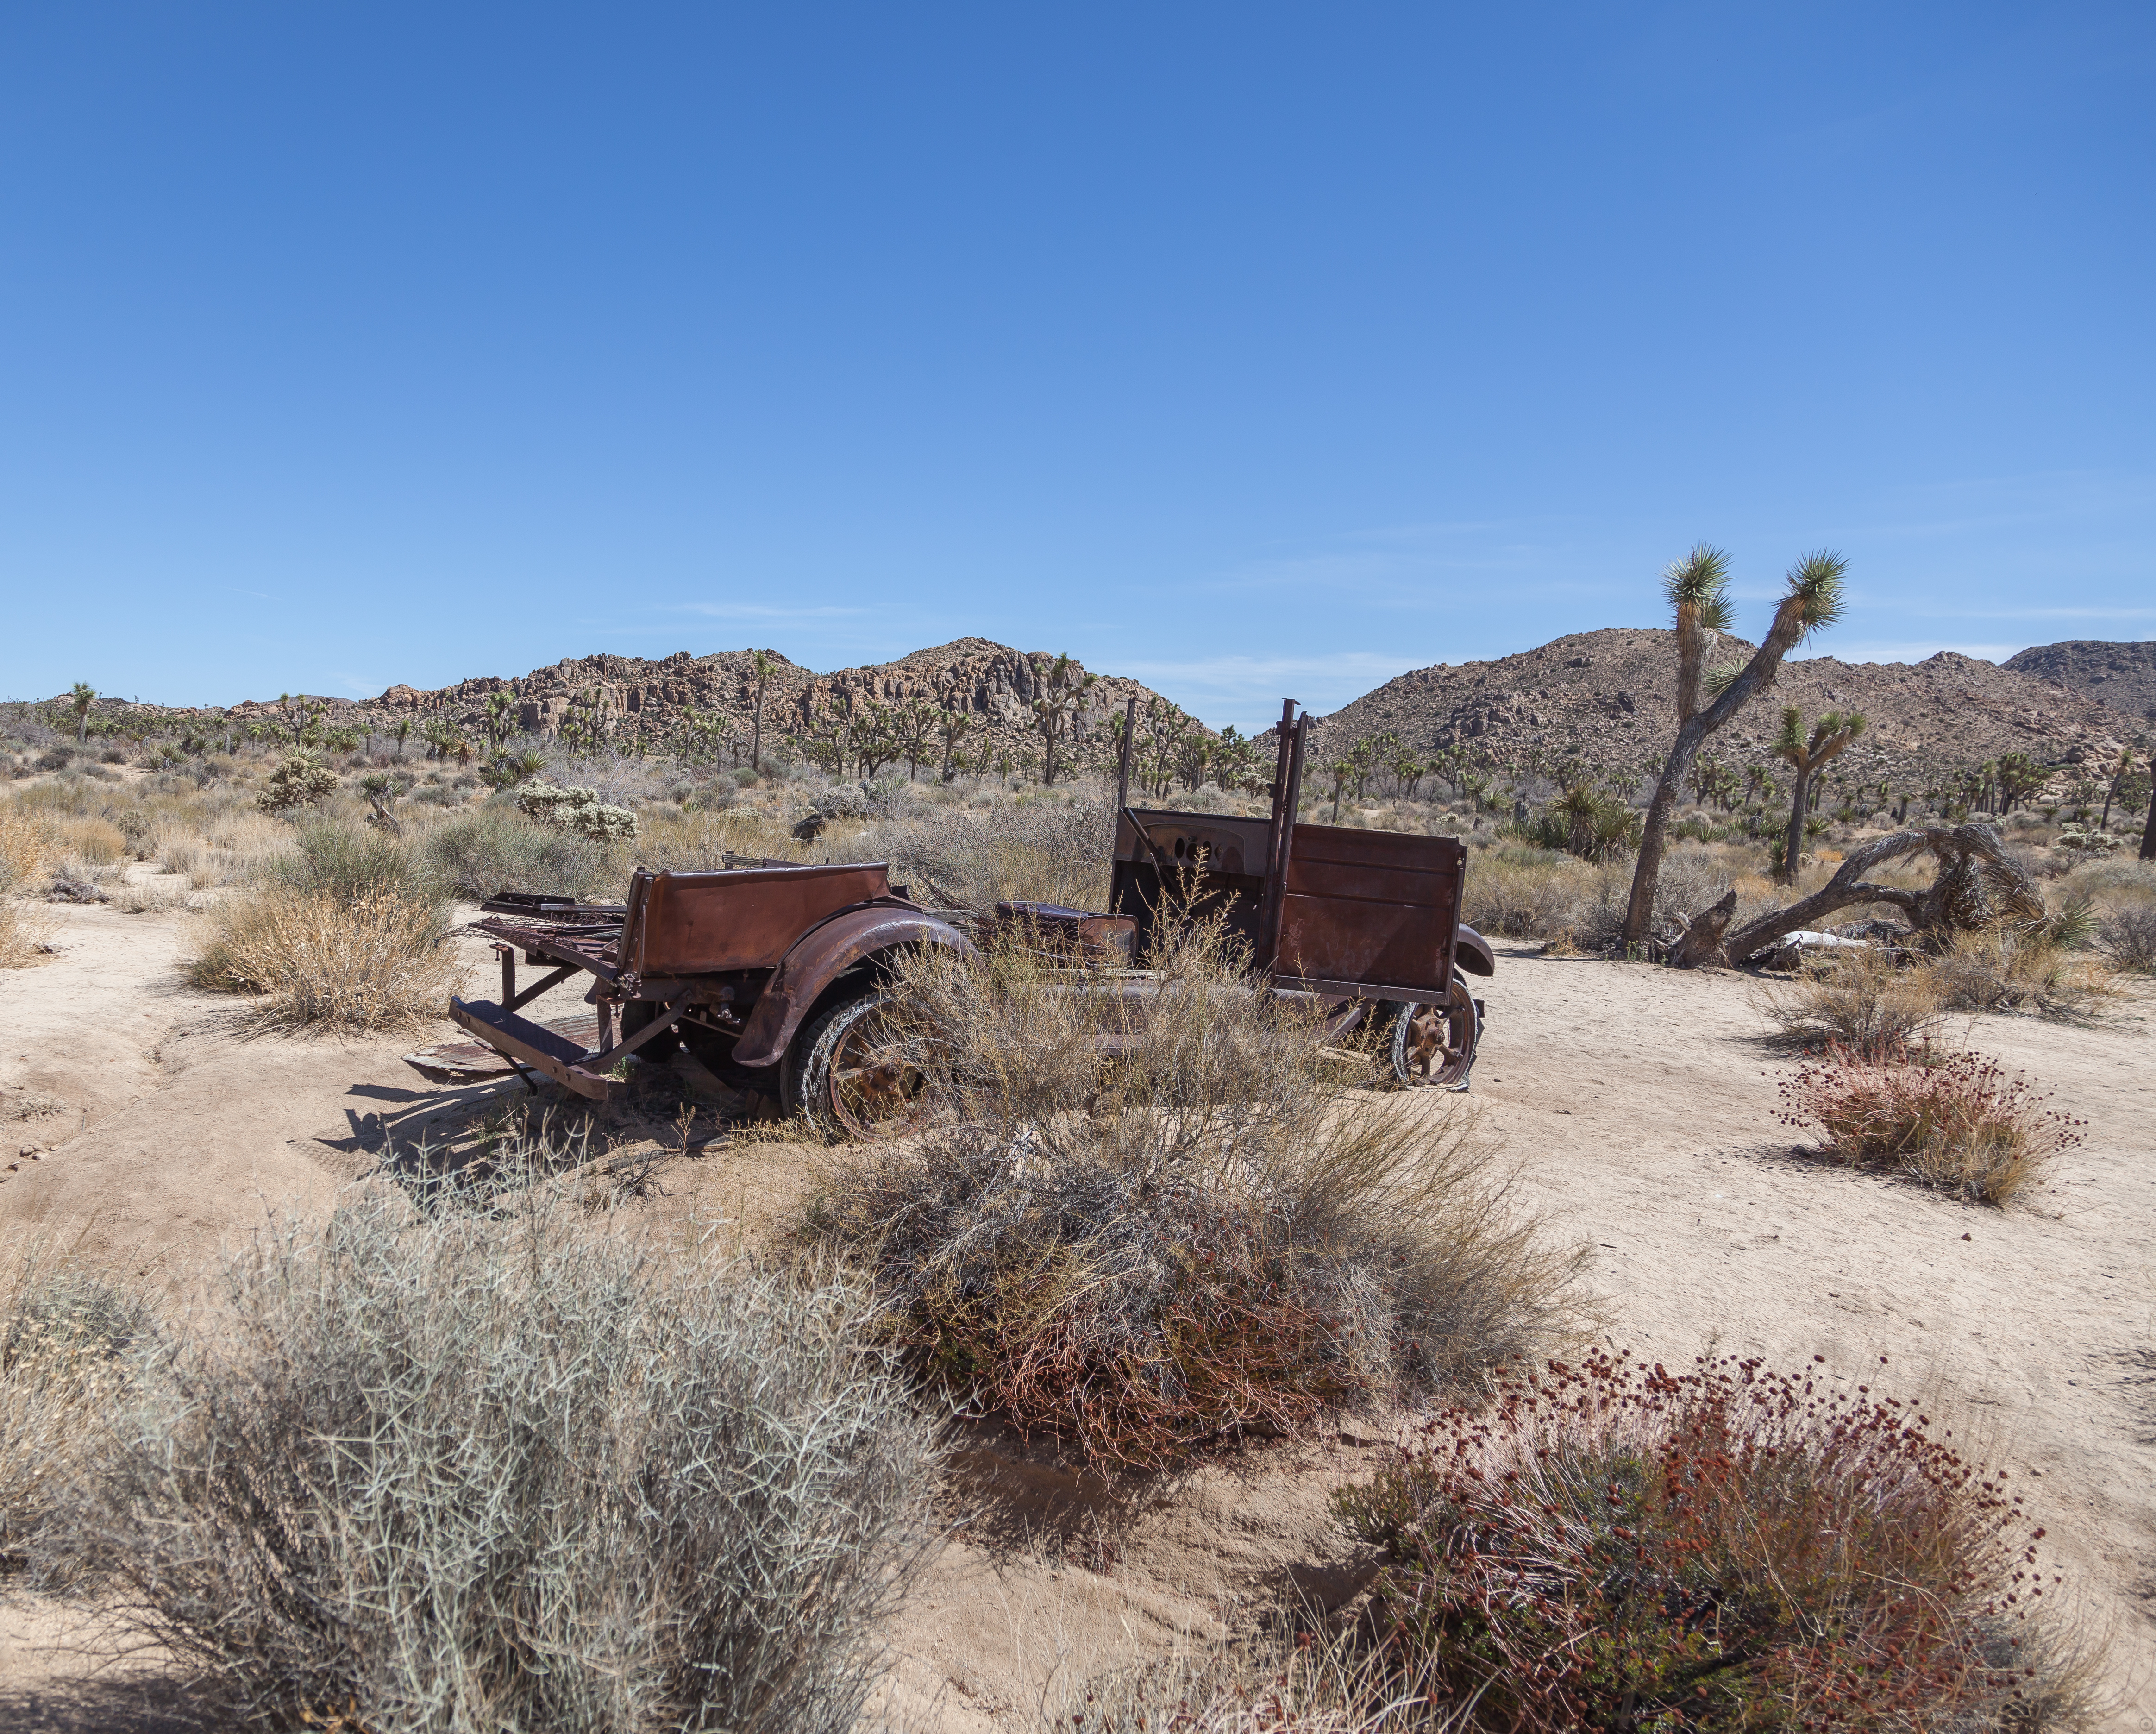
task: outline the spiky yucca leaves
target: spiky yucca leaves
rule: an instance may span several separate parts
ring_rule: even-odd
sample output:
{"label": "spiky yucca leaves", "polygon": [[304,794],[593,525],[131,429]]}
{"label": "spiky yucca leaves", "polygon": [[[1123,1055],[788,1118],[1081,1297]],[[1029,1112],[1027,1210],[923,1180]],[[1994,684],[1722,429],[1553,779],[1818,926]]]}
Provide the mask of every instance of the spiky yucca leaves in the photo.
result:
{"label": "spiky yucca leaves", "polygon": [[1665,569],[1664,589],[1673,611],[1679,659],[1677,702],[1680,723],[1689,719],[1698,709],[1704,660],[1718,635],[1732,627],[1734,610],[1728,596],[1729,558],[1726,551],[1703,543],[1696,545],[1686,558]]}

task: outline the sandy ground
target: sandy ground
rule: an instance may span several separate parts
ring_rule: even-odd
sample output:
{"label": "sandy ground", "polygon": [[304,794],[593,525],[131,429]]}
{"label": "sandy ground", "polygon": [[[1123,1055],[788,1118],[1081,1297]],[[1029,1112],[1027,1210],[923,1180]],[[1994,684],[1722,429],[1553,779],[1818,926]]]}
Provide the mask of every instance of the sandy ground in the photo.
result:
{"label": "sandy ground", "polygon": [[[2010,1463],[2090,1622],[2105,1634],[2116,1728],[2147,1729],[2156,1698],[2156,1075],[2148,1034],[2156,996],[2141,990],[2096,1029],[1987,1017],[1968,1032],[1974,1046],[2041,1078],[2087,1125],[2087,1139],[2015,1207],[1987,1210],[1802,1159],[1774,1117],[1776,1058],[1743,978],[1535,956],[1519,947],[1502,954],[1473,1099],[1553,1241],[1588,1248],[1582,1292],[1597,1335],[1671,1363],[1712,1350],[1871,1370]],[[42,968],[0,975],[0,1116],[35,1099],[52,1111],[0,1120],[0,1234],[37,1233],[182,1304],[218,1255],[275,1210],[319,1211],[404,1149],[519,1091],[512,1082],[437,1089],[400,1063],[418,1038],[246,1037],[227,1003],[178,982],[189,917],[55,908],[59,956]],[[945,1503],[957,1527],[894,1629],[886,1706],[910,1726],[1003,1731],[1035,1726],[1089,1675],[1227,1629],[1291,1588],[1332,1600],[1355,1587],[1357,1559],[1326,1513],[1328,1490],[1366,1471],[1380,1440],[1354,1427],[1339,1437],[1259,1448],[1209,1467],[1112,1528],[1091,1522],[1082,1490],[1053,1467],[983,1448],[960,1462]],[[20,1593],[0,1603],[0,1727],[153,1734],[170,1723],[175,1687],[154,1665],[99,1666],[69,1610]],[[716,1145],[663,1166],[655,1208],[762,1229],[808,1184],[814,1158],[788,1145]],[[539,1015],[569,1016],[578,1001],[557,990]],[[653,1129],[629,1114],[613,1130],[630,1143]],[[1399,1113],[1440,1111],[1433,1097],[1398,1098]],[[476,986],[489,960],[471,944]]]}

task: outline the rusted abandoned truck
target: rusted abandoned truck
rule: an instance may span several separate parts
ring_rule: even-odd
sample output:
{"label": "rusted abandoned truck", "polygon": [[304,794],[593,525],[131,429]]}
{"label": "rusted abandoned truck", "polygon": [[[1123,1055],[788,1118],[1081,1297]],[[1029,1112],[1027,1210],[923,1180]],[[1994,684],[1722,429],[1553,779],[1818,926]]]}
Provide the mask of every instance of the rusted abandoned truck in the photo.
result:
{"label": "rusted abandoned truck", "polygon": [[[728,1082],[760,1088],[834,1135],[871,1137],[911,1116],[920,1083],[884,1023],[893,965],[917,947],[972,950],[985,924],[1021,924],[1089,964],[1089,981],[1112,970],[1117,993],[1142,1004],[1147,977],[1141,963],[1162,920],[1218,917],[1248,945],[1255,988],[1310,1003],[1328,1040],[1368,1027],[1381,1064],[1402,1082],[1466,1088],[1484,1016],[1466,977],[1495,973],[1491,947],[1460,920],[1466,852],[1457,840],[1296,822],[1309,719],[1284,710],[1269,819],[1131,808],[1120,795],[1106,913],[1004,903],[989,918],[926,907],[890,881],[887,864],[735,862],[719,872],[635,872],[624,904],[604,907],[515,892],[490,901],[475,928],[492,939],[502,967],[499,1002],[452,1001],[454,1020],[527,1076],[536,1071],[583,1095],[603,1100],[624,1057],[659,1058],[682,1045]],[[598,1032],[590,1047],[518,1015],[538,995],[579,974],[589,975]],[[518,960],[548,972],[520,988]]]}

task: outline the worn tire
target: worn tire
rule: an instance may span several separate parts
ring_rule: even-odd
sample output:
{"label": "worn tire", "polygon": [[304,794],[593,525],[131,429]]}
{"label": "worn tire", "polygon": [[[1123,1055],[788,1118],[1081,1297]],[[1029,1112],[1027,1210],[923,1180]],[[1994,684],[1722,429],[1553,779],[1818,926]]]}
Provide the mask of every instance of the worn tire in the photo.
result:
{"label": "worn tire", "polygon": [[844,1063],[875,1057],[848,1051],[873,1039],[873,1026],[891,998],[884,990],[872,988],[835,1003],[801,1027],[781,1064],[781,1108],[789,1116],[804,1117],[832,1140],[870,1140],[912,1127],[918,1120],[919,1077],[899,1065],[875,1101],[864,1100],[863,1091],[849,1084],[862,1076],[862,1068]]}
{"label": "worn tire", "polygon": [[1440,1014],[1447,1021],[1444,1037],[1446,1056],[1443,1064],[1430,1070],[1415,1049],[1428,1040],[1428,1028],[1418,1028],[1415,1019],[1439,1010],[1403,1001],[1387,1002],[1381,1051],[1388,1073],[1395,1081],[1409,1086],[1433,1085],[1460,1093],[1467,1090],[1482,1026],[1482,1013],[1464,975],[1455,969],[1450,981],[1450,1005]]}

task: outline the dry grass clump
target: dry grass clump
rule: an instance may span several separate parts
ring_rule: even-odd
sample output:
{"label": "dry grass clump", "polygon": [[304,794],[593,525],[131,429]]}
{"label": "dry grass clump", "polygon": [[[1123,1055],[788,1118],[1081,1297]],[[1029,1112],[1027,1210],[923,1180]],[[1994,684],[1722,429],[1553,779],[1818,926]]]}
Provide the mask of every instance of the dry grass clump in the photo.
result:
{"label": "dry grass clump", "polygon": [[1195,1653],[1187,1652],[1088,1680],[1076,1701],[1054,1719],[1052,1734],[1445,1734],[1468,1726],[1460,1708],[1440,1706],[1430,1680],[1402,1679],[1397,1658],[1373,1649],[1358,1632],[1313,1629],[1301,1608],[1278,1611],[1262,1629]]}
{"label": "dry grass clump", "polygon": [[932,816],[908,813],[870,826],[850,846],[853,858],[888,860],[896,882],[910,883],[917,901],[987,911],[1001,901],[1034,901],[1092,910],[1106,909],[1115,816],[1112,800],[1082,799],[1068,801],[1000,802],[976,815],[944,810]]}
{"label": "dry grass clump", "polygon": [[2123,908],[2102,918],[2097,933],[2113,968],[2134,974],[2156,972],[2156,905]]}
{"label": "dry grass clump", "polygon": [[1336,1496],[1352,1531],[1387,1552],[1377,1587],[1383,1646],[1411,1688],[1478,1729],[2064,1728],[2083,1725],[2089,1711],[2074,1668],[2057,1663],[2046,1625],[2034,1530],[1998,1473],[1970,1464],[1920,1415],[1892,1399],[1828,1387],[1822,1375],[1775,1373],[1754,1361],[1704,1361],[1682,1376],[1603,1356],[1499,1385],[1494,1407],[1445,1411],[1372,1483]]}
{"label": "dry grass clump", "polygon": [[136,1299],[98,1279],[70,1270],[35,1247],[18,1246],[0,1253],[0,1576],[30,1567],[44,1548],[49,1525],[107,1418],[129,1387],[132,1371],[126,1353],[148,1330],[147,1315]]}
{"label": "dry grass clump", "polygon": [[1923,965],[1943,1005],[1950,1010],[1973,1011],[2028,1011],[2045,1017],[2070,1021],[2087,1017],[2113,995],[2101,961],[2072,956],[2046,934],[2018,931],[2011,924],[2000,924],[1972,933],[1957,934],[1951,946]]}
{"label": "dry grass clump", "polygon": [[[809,1213],[807,1237],[840,1252],[872,1275],[890,1340],[968,1409],[1064,1442],[1095,1465],[1157,1469],[1240,1431],[1294,1432],[1322,1414],[1440,1388],[1532,1347],[1557,1321],[1568,1261],[1536,1249],[1531,1226],[1511,1213],[1469,1109],[1449,1098],[1414,1115],[1351,1088],[1362,1073],[1324,1054],[1308,1016],[1252,990],[1221,929],[1199,923],[1152,957],[1157,998],[1125,1001],[1111,976],[1073,981],[1016,945],[920,959],[902,981],[893,1015],[938,1119],[914,1145],[879,1147],[842,1160]],[[1102,1037],[1122,1050],[1102,1062]]]}
{"label": "dry grass clump", "polygon": [[1900,965],[1891,954],[1881,949],[1850,949],[1828,953],[1820,962],[1808,963],[1793,984],[1768,987],[1760,996],[1759,1006],[1786,1039],[1812,1048],[1834,1044],[1866,1057],[1879,1059],[1903,1055],[1946,1016],[1947,1006],[1935,977],[1927,969]]}
{"label": "dry grass clump", "polygon": [[395,1027],[440,1015],[461,979],[460,969],[445,945],[447,926],[436,909],[387,893],[371,893],[351,902],[332,893],[275,886],[254,897],[220,905],[208,915],[211,934],[200,953],[184,965],[188,980],[200,988],[260,996],[259,1015],[265,1022],[295,1025],[320,1021],[357,1028]]}
{"label": "dry grass clump", "polygon": [[394,1200],[345,1206],[316,1234],[282,1227],[228,1268],[216,1329],[166,1341],[72,1516],[74,1542],[101,1574],[126,1635],[165,1646],[223,1699],[230,1726],[339,1725],[393,1734],[505,1728],[634,1734],[656,1728],[846,1734],[861,1709],[874,1670],[877,1630],[923,1556],[924,1507],[936,1448],[894,1365],[866,1343],[850,1290],[808,1275],[788,1280],[616,1232],[579,1232],[563,1210],[415,1220]]}
{"label": "dry grass clump", "polygon": [[2041,1105],[2045,1099],[2024,1078],[2009,1078],[1997,1063],[1971,1053],[1873,1057],[1835,1046],[1821,1063],[1804,1068],[1781,1085],[1787,1124],[1818,1126],[1823,1135],[1822,1148],[1848,1165],[1892,1171],[1968,1200],[2000,1205],[2029,1182],[2045,1163],[2082,1140],[2075,1119]]}

